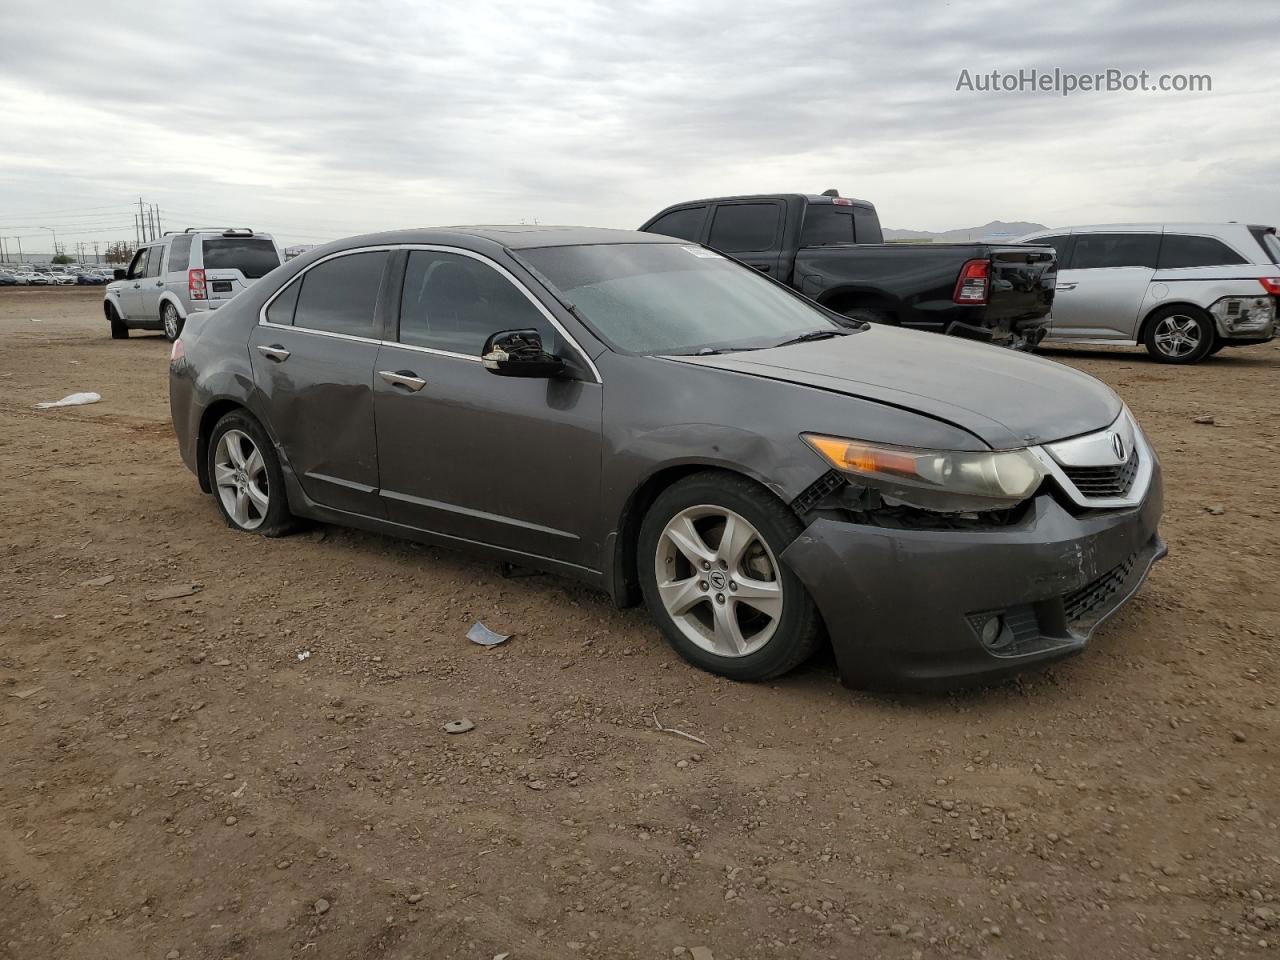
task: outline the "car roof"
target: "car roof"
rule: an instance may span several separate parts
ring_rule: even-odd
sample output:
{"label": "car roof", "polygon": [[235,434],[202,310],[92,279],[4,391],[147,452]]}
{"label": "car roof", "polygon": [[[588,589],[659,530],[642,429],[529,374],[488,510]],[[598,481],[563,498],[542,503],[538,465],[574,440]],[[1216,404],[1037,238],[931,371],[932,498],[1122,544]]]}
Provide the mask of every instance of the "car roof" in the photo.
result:
{"label": "car roof", "polygon": [[441,244],[473,249],[483,246],[485,242],[510,249],[524,249],[559,246],[644,243],[689,243],[689,241],[636,231],[593,227],[529,225],[473,225],[399,230],[350,237],[308,252],[331,252],[336,249],[386,244]]}
{"label": "car roof", "polygon": [[841,196],[837,198],[823,194],[818,195],[795,193],[771,193],[767,194],[740,195],[715,197],[684,201],[667,206],[662,212],[673,209],[695,205],[716,203],[778,199],[785,200],[802,200],[812,204],[830,204],[839,199],[861,206],[875,207],[871,201],[855,198]]}
{"label": "car roof", "polygon": [[1074,233],[1139,231],[1146,232],[1191,232],[1213,234],[1248,229],[1251,225],[1240,222],[1139,222],[1137,223],[1118,223],[1063,226],[1037,231],[1027,236],[1037,236],[1070,232]]}

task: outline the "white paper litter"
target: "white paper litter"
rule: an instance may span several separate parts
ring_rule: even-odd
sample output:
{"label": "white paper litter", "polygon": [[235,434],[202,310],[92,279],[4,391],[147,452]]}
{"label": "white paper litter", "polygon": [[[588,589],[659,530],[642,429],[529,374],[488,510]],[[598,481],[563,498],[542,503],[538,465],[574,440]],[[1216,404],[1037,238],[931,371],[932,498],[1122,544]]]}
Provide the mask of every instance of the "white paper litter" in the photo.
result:
{"label": "white paper litter", "polygon": [[499,634],[489,629],[480,622],[476,622],[467,633],[467,638],[478,645],[487,646],[495,646],[503,643],[510,639],[510,635]]}
{"label": "white paper litter", "polygon": [[90,404],[100,402],[102,398],[97,392],[81,392],[69,395],[56,402],[41,402],[34,405],[36,409],[47,409],[51,408]]}

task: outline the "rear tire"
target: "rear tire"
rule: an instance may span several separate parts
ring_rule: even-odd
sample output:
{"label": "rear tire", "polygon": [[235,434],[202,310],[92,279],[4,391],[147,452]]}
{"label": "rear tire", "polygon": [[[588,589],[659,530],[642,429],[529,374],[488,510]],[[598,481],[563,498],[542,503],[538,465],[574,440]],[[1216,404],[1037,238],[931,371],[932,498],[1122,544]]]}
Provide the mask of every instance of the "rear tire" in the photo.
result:
{"label": "rear tire", "polygon": [[765,681],[785,674],[809,658],[821,641],[821,618],[803,583],[778,557],[804,529],[798,518],[780,501],[747,478],[723,472],[709,471],[688,476],[660,494],[644,516],[639,539],[637,560],[642,592],[649,611],[668,643],[687,661],[705,670],[739,681]]}
{"label": "rear tire", "polygon": [[874,324],[894,326],[898,325],[896,318],[884,311],[869,307],[854,307],[841,312],[844,316],[860,321]]}
{"label": "rear tire", "polygon": [[1144,344],[1150,355],[1158,362],[1181,365],[1197,364],[1210,353],[1216,340],[1216,334],[1211,319],[1204,311],[1194,307],[1177,305],[1159,309],[1149,318],[1144,331]]}
{"label": "rear tire", "polygon": [[176,341],[181,334],[184,322],[173,303],[167,301],[162,305],[160,318],[162,322],[165,337],[170,342]]}
{"label": "rear tire", "polygon": [[235,410],[223,416],[210,433],[206,458],[209,486],[213,493],[215,502],[227,525],[238,531],[277,538],[295,529],[296,521],[289,509],[283,474],[274,446],[257,420],[243,410]]}
{"label": "rear tire", "polygon": [[129,329],[125,322],[121,319],[114,305],[108,303],[106,307],[107,317],[110,327],[110,334],[112,339],[126,339],[129,335]]}

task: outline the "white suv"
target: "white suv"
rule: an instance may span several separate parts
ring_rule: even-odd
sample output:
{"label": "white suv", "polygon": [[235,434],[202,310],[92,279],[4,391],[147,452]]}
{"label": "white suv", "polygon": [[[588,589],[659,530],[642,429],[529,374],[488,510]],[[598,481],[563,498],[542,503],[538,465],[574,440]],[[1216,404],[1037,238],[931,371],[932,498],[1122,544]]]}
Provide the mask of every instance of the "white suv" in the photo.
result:
{"label": "white suv", "polygon": [[1050,330],[1044,342],[1143,344],[1154,358],[1165,363],[1193,364],[1224,347],[1267,342],[1275,336],[1280,282],[1280,244],[1274,227],[1230,223],[1212,224],[1173,223],[1092,225],[1043,231],[1020,238],[1018,242],[1056,247],[1060,263]]}
{"label": "white suv", "polygon": [[130,329],[162,329],[169,341],[177,340],[189,312],[214,310],[283,263],[282,253],[271,236],[245,228],[190,228],[180,233],[169,233],[140,247],[127,269],[117,269],[105,290],[104,309],[114,339],[126,338]]}

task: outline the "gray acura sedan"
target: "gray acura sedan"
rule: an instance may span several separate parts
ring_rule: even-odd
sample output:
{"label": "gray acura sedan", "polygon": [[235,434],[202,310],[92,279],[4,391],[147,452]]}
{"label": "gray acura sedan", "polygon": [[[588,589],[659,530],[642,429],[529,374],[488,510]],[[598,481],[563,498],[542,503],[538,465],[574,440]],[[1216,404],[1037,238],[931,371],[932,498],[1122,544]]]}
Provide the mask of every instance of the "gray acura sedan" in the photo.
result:
{"label": "gray acura sedan", "polygon": [[643,601],[669,643],[692,664],[738,680],[764,680],[793,669],[829,638],[843,680],[861,686],[928,686],[994,676],[1080,651],[1098,624],[1134,594],[1166,547],[1156,531],[1162,508],[1160,464],[1136,421],[1109,387],[1064,365],[976,343],[859,323],[830,313],[758,272],[699,245],[650,234],[583,228],[504,226],[407,231],[355,237],[312,250],[275,270],[216,312],[191,314],[171,359],[171,409],[182,456],[233,529],[273,536],[301,516],[436,543],[465,545],[518,564],[579,578],[608,591],[619,606]]}

